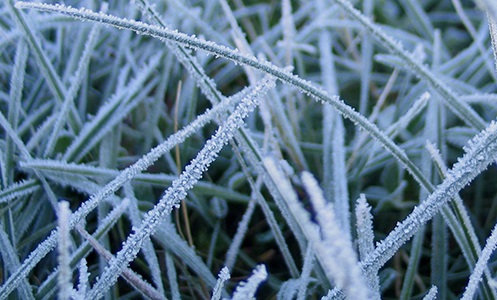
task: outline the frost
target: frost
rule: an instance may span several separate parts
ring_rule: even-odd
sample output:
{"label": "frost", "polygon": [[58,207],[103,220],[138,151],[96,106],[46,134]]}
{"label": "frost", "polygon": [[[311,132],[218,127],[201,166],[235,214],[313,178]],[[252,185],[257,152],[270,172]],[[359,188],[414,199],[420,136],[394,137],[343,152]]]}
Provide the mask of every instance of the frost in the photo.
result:
{"label": "frost", "polygon": [[479,283],[483,280],[482,276],[485,271],[488,267],[488,262],[492,254],[495,250],[497,246],[497,226],[496,224],[492,230],[491,235],[487,238],[485,247],[483,249],[479,257],[475,267],[470,277],[465,291],[463,295],[462,300],[469,300],[474,299],[474,296],[478,288]]}
{"label": "frost", "polygon": [[246,282],[241,282],[237,287],[231,300],[255,300],[254,296],[259,286],[262,282],[266,280],[268,274],[264,265],[258,265],[254,270],[252,275],[248,279]]}
{"label": "frost", "polygon": [[422,300],[435,300],[438,292],[438,290],[436,286],[432,286],[426,296],[422,298],[424,299]]}
{"label": "frost", "polygon": [[72,293],[72,274],[70,265],[70,261],[69,246],[70,248],[69,218],[71,214],[69,207],[69,203],[65,201],[61,201],[59,204],[58,221],[59,234],[58,253],[59,272],[58,279],[58,286],[59,290],[58,295],[58,299],[65,300],[69,300]]}
{"label": "frost", "polygon": [[218,277],[219,277],[216,283],[211,300],[217,300],[221,299],[221,296],[225,281],[229,280],[231,278],[228,267],[223,267],[219,273]]}
{"label": "frost", "polygon": [[[330,281],[335,282],[338,287],[343,288],[350,299],[364,299],[368,298],[369,291],[365,283],[357,262],[357,256],[353,249],[351,241],[338,224],[337,219],[331,204],[325,202],[322,192],[313,176],[307,172],[302,172],[302,181],[309,195],[315,211],[316,211],[318,224],[321,232],[322,238],[317,238],[318,232],[313,233],[309,232],[310,240],[323,267]],[[308,227],[307,232],[312,230],[310,225],[305,225]]]}
{"label": "frost", "polygon": [[356,217],[358,241],[358,246],[361,259],[365,259],[369,253],[371,253],[374,249],[374,235],[371,211],[371,208],[367,202],[364,194],[361,194],[357,201],[356,210]]}

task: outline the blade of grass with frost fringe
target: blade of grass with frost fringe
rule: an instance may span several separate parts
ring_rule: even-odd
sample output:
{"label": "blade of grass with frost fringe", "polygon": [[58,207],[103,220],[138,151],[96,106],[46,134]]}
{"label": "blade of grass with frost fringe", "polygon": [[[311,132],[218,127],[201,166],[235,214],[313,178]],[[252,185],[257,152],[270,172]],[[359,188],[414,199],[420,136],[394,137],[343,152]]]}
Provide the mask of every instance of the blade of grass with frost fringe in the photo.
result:
{"label": "blade of grass with frost fringe", "polygon": [[[22,162],[18,165],[25,170],[36,170],[45,175],[54,181],[66,186],[71,186],[75,188],[84,186],[74,179],[89,181],[84,177],[90,177],[94,180],[105,178],[111,179],[121,174],[119,170],[96,167],[80,164],[65,163],[61,161],[49,160],[41,160],[36,159]],[[249,203],[250,197],[230,189],[219,186],[209,182],[201,181],[192,189],[206,195],[220,197],[228,199],[234,202]],[[170,185],[177,177],[175,175],[142,173],[133,177],[133,182],[144,184],[149,184],[153,186],[166,187]],[[0,190],[0,196],[3,194]]]}
{"label": "blade of grass with frost fringe", "polygon": [[299,278],[297,300],[302,300],[306,299],[307,288],[311,280],[311,273],[313,268],[314,258],[314,253],[312,245],[308,245],[306,253],[304,257],[304,260],[302,270],[301,277]]}
{"label": "blade of grass with frost fringe", "polygon": [[150,59],[148,65],[144,67],[128,85],[125,89],[121,89],[111,97],[110,101],[100,108],[96,116],[89,122],[84,125],[79,135],[74,140],[62,158],[67,161],[79,161],[89,151],[118,123],[140,102],[155,85],[153,82],[145,87],[144,86],[145,81],[150,77],[159,65],[162,54],[161,52]]}
{"label": "blade of grass with frost fringe", "polygon": [[[129,200],[126,198],[118,204],[106,217],[101,220],[97,228],[93,234],[93,237],[97,240],[106,235],[126,210],[129,204]],[[39,287],[35,296],[39,299],[53,298],[56,291],[57,285],[57,280],[59,269],[55,269]],[[81,260],[88,256],[92,249],[92,248],[86,240],[74,251],[72,253],[70,263],[71,268],[75,268]]]}
{"label": "blade of grass with frost fringe", "polygon": [[140,249],[145,238],[149,237],[156,229],[162,219],[171,212],[173,208],[179,206],[179,201],[186,196],[186,192],[193,187],[207,169],[210,164],[217,158],[217,154],[234,134],[237,129],[243,125],[243,120],[257,105],[260,97],[266,93],[270,89],[274,87],[275,83],[273,79],[264,79],[247,98],[243,99],[234,112],[205,145],[185,169],[185,170],[166,192],[157,205],[152,210],[148,212],[141,225],[126,240],[121,250],[117,253],[116,258],[112,260],[90,292],[90,298],[99,297],[116,281],[122,267],[126,265],[135,258]]}
{"label": "blade of grass with frost fringe", "polygon": [[356,209],[356,222],[357,236],[359,255],[361,260],[365,259],[374,249],[374,234],[371,210],[371,206],[368,204],[364,194],[360,194],[360,196],[357,200]]}
{"label": "blade of grass with frost fringe", "polygon": [[69,250],[71,242],[69,224],[69,219],[71,212],[69,207],[69,203],[65,201],[59,202],[58,221],[58,240],[58,255],[57,259],[59,267],[57,285],[59,290],[58,295],[58,299],[65,300],[69,300],[71,296],[73,287],[72,284],[72,273],[70,265],[70,255]]}
{"label": "blade of grass with frost fringe", "polygon": [[23,197],[31,194],[40,189],[40,185],[37,181],[32,179],[22,181],[18,182],[12,184],[6,188],[0,190],[0,204],[12,202],[15,199]]}
{"label": "blade of grass with frost fringe", "polygon": [[33,111],[31,111],[29,115],[25,116],[21,124],[19,124],[18,128],[18,132],[20,136],[24,136],[29,130],[34,129],[35,126],[41,119],[46,118],[47,115],[51,114],[50,111],[54,103],[50,102],[46,102],[48,103],[41,104],[38,108]]}
{"label": "blade of grass with frost fringe", "polygon": [[[161,293],[152,287],[149,283],[142,279],[140,275],[128,268],[125,268],[122,272],[122,277],[142,295],[148,298],[156,300],[161,299],[166,299],[166,297]],[[113,258],[113,255],[106,249],[95,239],[85,230],[81,227],[77,226],[77,229],[82,236],[88,241],[98,254],[106,260],[109,261]]]}
{"label": "blade of grass with frost fringe", "polygon": [[349,199],[347,177],[346,171],[345,154],[346,151],[344,138],[345,132],[342,118],[338,116],[334,119],[335,123],[333,129],[333,137],[332,150],[333,162],[332,166],[333,170],[333,182],[335,185],[334,190],[334,197],[333,207],[335,211],[335,216],[340,227],[343,231],[344,234],[348,236],[350,240],[352,240],[351,235],[350,218]]}
{"label": "blade of grass with frost fringe", "polygon": [[[436,300],[437,298],[438,290],[436,286],[432,286],[427,294],[423,298],[423,300]],[[444,298],[439,298],[442,299]]]}
{"label": "blade of grass with frost fringe", "polygon": [[294,299],[297,293],[298,293],[299,281],[300,280],[296,279],[291,278],[284,282],[283,282],[279,288],[278,292],[276,295],[276,299]]}
{"label": "blade of grass with frost fringe", "polygon": [[212,295],[211,300],[220,300],[221,298],[222,291],[224,286],[224,283],[231,278],[231,276],[228,268],[226,266],[221,269],[221,270],[218,275],[218,279],[214,288]]}
{"label": "blade of grass with frost fringe", "polygon": [[[368,204],[364,194],[360,194],[359,199],[357,199],[356,210],[356,222],[357,240],[360,260],[364,260],[368,255],[374,251],[374,241],[373,218],[371,211],[371,206]],[[380,284],[378,275],[373,272],[365,272],[366,280],[372,294],[372,299],[381,299]]]}
{"label": "blade of grass with frost fringe", "polygon": [[415,278],[418,274],[418,268],[420,259],[421,261],[422,252],[422,248],[424,240],[425,232],[425,228],[423,225],[416,233],[413,238],[406,270],[403,279],[403,281],[399,299],[403,300],[407,300],[412,298],[412,290],[415,282]]}
{"label": "blade of grass with frost fringe", "polygon": [[47,142],[43,156],[46,157],[50,155],[54,149],[57,140],[64,124],[64,119],[68,114],[70,108],[74,106],[74,99],[79,89],[83,79],[88,71],[91,55],[95,47],[100,30],[98,26],[94,25],[89,34],[83,53],[79,62],[78,67],[71,81],[71,85],[57,115],[56,119]]}
{"label": "blade of grass with frost fringe", "polygon": [[430,189],[432,185],[423,176],[419,170],[400,148],[374,125],[337,97],[331,97],[327,93],[308,82],[290,73],[284,69],[279,68],[266,61],[261,61],[253,57],[244,55],[223,46],[193,37],[171,30],[135,21],[126,20],[101,13],[95,13],[87,9],[75,9],[61,5],[38,4],[25,2],[17,2],[18,8],[35,8],[41,10],[61,13],[84,20],[88,20],[110,25],[117,28],[133,30],[138,33],[149,35],[161,39],[171,40],[195,49],[201,49],[218,56],[227,58],[237,63],[248,65],[266,73],[274,76],[280,80],[297,87],[304,93],[309,95],[318,101],[327,102],[331,104],[343,115],[368,132],[376,139],[397,159],[401,162],[416,180],[424,187]]}
{"label": "blade of grass with frost fringe", "polygon": [[[448,251],[448,233],[447,226],[444,219],[444,213],[434,216],[432,223],[432,246],[431,269],[431,284],[437,287],[437,294],[439,298],[444,299],[448,297],[448,288],[447,281],[449,256],[447,255]],[[427,121],[426,125],[434,124],[424,128],[424,134],[428,140],[434,140],[441,149],[446,149],[445,128],[447,127],[445,110],[440,101],[433,101],[429,103],[426,117]],[[441,31],[438,29],[434,31],[433,52],[432,69],[439,72],[442,55],[442,50],[443,44],[442,42]],[[436,172],[437,167],[431,162],[430,155],[423,152],[422,159],[426,166],[423,166],[427,172],[427,177],[432,178],[432,183],[440,183],[440,177]]]}
{"label": "blade of grass with frost fringe", "polygon": [[177,279],[177,275],[175,265],[172,256],[169,252],[170,251],[166,251],[165,256],[166,256],[167,278],[168,278],[171,291],[172,297],[173,300],[179,300],[181,299]]}
{"label": "blade of grass with frost fringe", "polygon": [[[323,120],[322,124],[323,132],[323,138],[322,142],[323,146],[323,188],[328,201],[332,201],[333,190],[332,147],[332,139],[334,119],[336,117],[333,108],[330,104],[326,103],[323,108]],[[332,51],[331,34],[323,29],[320,30],[319,47],[322,85],[326,87],[329,94],[338,94],[339,91],[337,81],[334,57]],[[325,5],[324,0],[318,0],[316,7],[318,13],[321,13],[318,17],[319,20],[324,21],[324,17]]]}
{"label": "blade of grass with frost fringe", "polygon": [[497,149],[497,123],[492,122],[487,129],[483,131],[471,140],[465,148],[466,152],[458,161],[448,173],[446,178],[427,199],[419,205],[407,216],[405,220],[398,224],[385,239],[378,244],[374,252],[365,260],[360,263],[365,271],[378,270],[385,262],[389,260],[398,249],[404,243],[423,225],[429,220],[452,198],[464,187],[468,184],[480,173],[484,170],[496,159]]}
{"label": "blade of grass with frost fringe", "polygon": [[[119,176],[120,171],[116,169],[111,169],[81,164],[68,163],[61,161],[52,160],[32,159],[33,160],[21,161],[19,164],[20,168],[27,170],[36,170],[50,178],[54,181],[64,185],[68,185],[76,188],[82,185],[74,181],[81,180],[86,180],[90,178],[94,180],[102,179],[111,180]],[[216,196],[228,199],[235,202],[246,203],[250,200],[250,197],[230,189],[219,186],[209,182],[201,181],[192,189],[206,195]],[[152,174],[148,173],[142,173],[134,176],[132,180],[136,183],[149,184],[153,186],[166,187],[170,185],[178,176],[156,173]],[[11,193],[6,190],[5,196],[9,200],[14,196],[10,194],[18,191],[15,187]],[[3,191],[0,191],[0,204],[3,195]],[[29,183],[27,188],[32,188]]]}
{"label": "blade of grass with frost fringe", "polygon": [[[373,45],[369,35],[363,30],[362,34],[361,51],[360,65],[361,65],[360,71],[361,77],[360,75],[361,83],[360,87],[359,106],[359,113],[363,115],[367,115],[367,110],[369,102],[369,98],[371,78],[373,59]],[[374,2],[371,0],[364,0],[363,3],[363,8],[365,16],[371,18],[373,14],[374,6]]]}
{"label": "blade of grass with frost fringe", "polygon": [[496,72],[497,70],[497,20],[494,19],[492,22],[492,20],[488,14],[487,15],[489,30],[491,41],[493,51],[494,65]]}
{"label": "blade of grass with frost fringe", "polygon": [[[54,67],[40,45],[40,41],[36,37],[33,30],[31,29],[24,16],[15,6],[16,4],[14,0],[8,0],[6,3],[11,15],[15,20],[17,25],[21,28],[30,46],[33,51],[41,72],[45,78],[48,85],[51,91],[60,104],[63,102],[66,96],[67,92],[60,78],[57,74]],[[69,118],[70,120],[70,126],[77,132],[81,125],[81,120],[79,119],[74,107],[71,107]]]}
{"label": "blade of grass with frost fringe", "polygon": [[378,26],[373,23],[354,8],[350,2],[346,0],[332,0],[338,4],[353,18],[359,22],[364,28],[368,30],[373,37],[378,40],[380,44],[384,46],[392,53],[400,57],[411,71],[428,82],[441,96],[450,109],[467,124],[479,130],[485,128],[486,122],[470,107],[459,99],[455,93],[425,66],[418,62],[407,52],[403,49],[401,44],[389,36]]}
{"label": "blade of grass with frost fringe", "polygon": [[[243,171],[252,191],[252,196],[257,202],[264,213],[265,219],[273,233],[276,242],[292,277],[296,278],[299,277],[299,272],[286,242],[283,234],[277,222],[275,217],[263,195],[261,194],[260,189],[262,182],[262,177],[258,177],[255,183],[240,153],[237,148],[233,148],[237,156]],[[238,249],[241,245],[242,239],[248,229],[241,226],[243,221],[247,220],[245,226],[246,228],[250,219],[248,216],[246,219],[244,214],[238,228],[242,227],[244,231],[241,239],[234,238],[226,256],[227,257],[225,265],[229,268],[233,268],[234,259],[236,255],[233,250],[233,264],[228,264],[228,255],[232,249]],[[250,211],[251,200],[247,209],[246,214]],[[239,234],[239,230],[237,230],[235,237]],[[237,243],[236,247],[232,246]],[[253,213],[253,207],[251,214]]]}
{"label": "blade of grass with frost fringe", "polygon": [[481,253],[469,279],[469,281],[462,298],[462,300],[469,300],[474,299],[474,296],[477,291],[479,283],[484,280],[482,276],[485,270],[487,270],[487,265],[491,255],[495,250],[497,246],[497,224],[492,230],[491,235],[486,239],[486,243]]}
{"label": "blade of grass with frost fringe", "polygon": [[[13,271],[18,269],[20,265],[19,258],[16,250],[10,242],[9,238],[5,231],[3,230],[4,226],[0,222],[0,252],[3,262],[3,272],[7,274],[13,273]],[[18,289],[18,296],[22,299],[35,299],[33,295],[32,288],[29,283],[28,279],[23,279]]]}
{"label": "blade of grass with frost fringe", "polygon": [[56,121],[56,115],[52,114],[52,115],[47,117],[43,122],[36,130],[31,136],[29,140],[26,144],[26,148],[30,151],[33,152],[37,151],[38,148],[40,148],[40,145],[43,145],[46,139],[46,137],[50,135],[51,130],[53,127]]}
{"label": "blade of grass with frost fringe", "polygon": [[210,202],[213,213],[216,218],[216,222],[211,236],[210,243],[208,251],[206,265],[210,268],[212,268],[212,264],[214,257],[214,252],[216,247],[220,232],[221,228],[221,222],[226,216],[228,212],[228,208],[225,200],[217,197],[213,197]]}
{"label": "blade of grass with frost fringe", "polygon": [[84,298],[89,287],[89,278],[90,274],[88,270],[87,262],[85,258],[81,258],[78,269],[79,275],[79,280],[76,293],[77,297],[82,300]]}
{"label": "blade of grass with frost fringe", "polygon": [[[8,108],[8,114],[7,118],[13,129],[17,130],[21,105],[22,91],[24,86],[24,82],[26,70],[26,66],[28,51],[26,43],[21,39],[17,45],[17,46],[13,70],[10,82],[10,86]],[[14,145],[9,135],[6,138],[4,161],[5,166],[2,175],[5,179],[3,183],[4,188],[12,184],[14,179],[14,167],[15,163],[14,158]]]}
{"label": "blade of grass with frost fringe", "polygon": [[281,18],[283,30],[283,40],[285,51],[285,65],[290,66],[288,65],[293,65],[293,49],[295,30],[295,25],[292,16],[292,9],[291,4],[289,0],[284,0],[281,2],[282,12],[282,18]]}
{"label": "blade of grass with frost fringe", "polygon": [[229,248],[227,251],[225,260],[224,265],[232,269],[234,265],[244,237],[246,233],[248,228],[248,224],[250,221],[252,216],[255,209],[255,196],[249,203],[245,212],[242,217],[242,220],[238,223],[237,230],[233,238],[233,242],[231,243]]}
{"label": "blade of grass with frost fringe", "polygon": [[[93,181],[77,175],[68,175],[64,178],[62,178],[57,175],[47,174],[46,178],[53,182],[61,185],[65,187],[70,187],[80,192],[85,194],[92,195],[98,193],[103,186]],[[109,195],[103,200],[114,205],[120,202],[121,198],[115,195]],[[41,175],[43,175],[35,169],[34,172],[38,173]]]}
{"label": "blade of grass with frost fringe", "polygon": [[240,300],[255,299],[254,297],[259,285],[267,279],[267,273],[265,265],[258,265],[253,271],[252,275],[248,278],[246,282],[241,282],[237,287],[233,295],[232,300]]}
{"label": "blade of grass with frost fringe", "polygon": [[311,240],[315,249],[317,255],[322,257],[321,262],[326,266],[325,271],[331,280],[332,278],[339,287],[343,288],[351,299],[364,299],[368,298],[369,292],[361,273],[355,252],[352,245],[352,241],[341,230],[336,218],[332,204],[325,201],[322,191],[312,174],[307,172],[303,172],[301,178],[316,213],[316,216],[322,236],[322,240]]}
{"label": "blade of grass with frost fringe", "polygon": [[[142,250],[144,255],[155,285],[159,294],[163,295],[165,294],[164,289],[162,282],[161,272],[159,264],[158,259],[154,250],[154,247],[150,239],[147,239],[144,243]],[[138,227],[141,222],[141,213],[138,207],[138,201],[135,196],[132,188],[129,182],[124,185],[124,189],[125,195],[130,200],[131,204],[129,208],[129,218],[130,218],[132,227]]]}

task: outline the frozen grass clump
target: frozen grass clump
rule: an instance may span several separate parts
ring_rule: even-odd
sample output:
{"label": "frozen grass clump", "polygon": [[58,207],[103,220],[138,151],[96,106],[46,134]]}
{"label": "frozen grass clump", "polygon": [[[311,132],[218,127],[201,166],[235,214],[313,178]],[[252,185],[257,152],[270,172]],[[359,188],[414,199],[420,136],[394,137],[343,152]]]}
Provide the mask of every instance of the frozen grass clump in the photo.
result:
{"label": "frozen grass clump", "polygon": [[497,185],[497,122],[497,6],[491,0],[469,1],[339,0],[285,1],[111,1],[5,1],[0,4],[1,51],[0,62],[0,299],[130,299],[398,299],[497,299],[496,271]]}

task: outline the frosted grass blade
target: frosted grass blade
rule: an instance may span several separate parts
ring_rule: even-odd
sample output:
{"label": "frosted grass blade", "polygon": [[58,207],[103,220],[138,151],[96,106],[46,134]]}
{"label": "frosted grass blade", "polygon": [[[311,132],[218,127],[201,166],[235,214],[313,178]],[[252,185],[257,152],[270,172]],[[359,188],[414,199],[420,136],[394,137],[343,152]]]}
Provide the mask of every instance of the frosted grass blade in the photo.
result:
{"label": "frosted grass blade", "polygon": [[[360,196],[356,203],[356,220],[357,240],[360,260],[366,259],[368,255],[374,251],[374,242],[373,217],[371,213],[371,206],[368,204],[364,194],[360,194]],[[381,299],[380,286],[378,274],[375,272],[365,272],[367,283],[372,293],[371,297],[374,299]]]}
{"label": "frosted grass blade", "polygon": [[227,251],[225,260],[224,265],[229,268],[233,268],[242,243],[246,233],[248,229],[248,225],[251,219],[255,209],[255,198],[249,202],[246,210],[242,217],[241,221],[238,223],[236,232],[233,238],[233,241]]}
{"label": "frosted grass blade", "polygon": [[321,241],[313,239],[310,240],[316,250],[316,255],[320,257],[320,261],[325,267],[325,271],[329,278],[336,282],[337,286],[343,289],[351,299],[367,299],[370,293],[367,287],[358,265],[357,256],[353,248],[352,243],[348,236],[343,233],[343,229],[340,226],[336,217],[331,203],[327,203],[324,198],[322,191],[314,177],[309,172],[303,172],[301,176],[303,184],[310,197],[313,206],[316,212],[316,216],[322,236]]}
{"label": "frosted grass blade", "polygon": [[231,276],[229,271],[227,267],[223,267],[219,273],[217,282],[212,295],[211,300],[219,300],[221,299],[221,295],[225,281],[229,280]]}
{"label": "frosted grass blade", "polygon": [[171,253],[167,252],[166,251],[166,256],[167,276],[168,278],[173,300],[179,300],[181,299],[177,279],[177,275],[176,268],[173,261]]}
{"label": "frosted grass blade", "polygon": [[14,183],[11,185],[1,190],[0,191],[0,203],[8,203],[15,199],[20,198],[24,196],[32,194],[41,188],[39,184],[36,180],[31,179],[23,181]]}
{"label": "frosted grass blade", "polygon": [[58,258],[59,268],[57,284],[59,290],[58,295],[58,299],[63,300],[69,300],[71,296],[73,288],[72,283],[72,273],[69,259],[70,255],[69,251],[70,243],[71,243],[70,239],[69,218],[71,213],[68,201],[59,201],[58,224],[59,232],[58,239]]}
{"label": "frosted grass blade", "polygon": [[495,250],[497,246],[497,224],[492,230],[491,235],[486,239],[486,244],[481,253],[469,279],[466,289],[463,295],[462,300],[469,300],[474,299],[474,296],[478,288],[479,283],[483,280],[482,276],[484,272],[487,268],[487,265],[491,255]]}
{"label": "frosted grass blade", "polygon": [[[17,46],[15,59],[12,76],[11,75],[8,108],[8,120],[14,130],[17,130],[18,126],[19,118],[21,107],[21,101],[26,69],[26,65],[28,53],[28,49],[26,43],[21,40]],[[3,187],[12,184],[14,177],[14,167],[15,163],[14,158],[14,146],[10,136],[7,136],[4,156],[4,163],[5,165],[2,176],[4,177]]]}
{"label": "frosted grass blade", "polygon": [[237,287],[233,295],[232,300],[238,300],[255,299],[254,296],[259,286],[262,282],[266,280],[268,274],[264,265],[258,265],[254,270],[252,275],[248,279],[246,282],[241,282]]}
{"label": "frosted grass blade", "polygon": [[314,260],[314,251],[312,245],[308,245],[307,250],[305,254],[304,259],[301,276],[299,279],[298,285],[298,289],[297,300],[302,300],[306,299],[306,294],[308,287],[309,284],[311,280],[311,273],[313,268]]}
{"label": "frosted grass blade", "polygon": [[493,52],[494,64],[494,68],[495,68],[494,72],[497,72],[497,20],[492,20],[490,16],[488,15],[487,15],[489,30],[491,41]]}
{"label": "frosted grass blade", "polygon": [[[134,272],[131,269],[125,268],[122,273],[123,278],[127,280],[130,284],[144,296],[151,299],[158,300],[163,300],[167,298],[158,291],[152,287],[149,283],[143,280],[140,275]],[[97,252],[100,256],[104,257],[108,261],[112,259],[113,255],[107,250],[85,230],[80,227],[76,227],[80,233],[91,245]]]}
{"label": "frosted grass blade", "polygon": [[[157,292],[162,295],[165,294],[161,276],[161,272],[159,264],[158,258],[154,250],[154,247],[150,239],[147,239],[144,243],[142,250],[148,265],[154,283],[157,288]],[[138,205],[138,200],[135,195],[132,187],[129,182],[124,186],[125,195],[130,200],[131,204],[129,208],[129,213],[130,219],[132,223],[132,227],[139,227],[141,220],[140,211]]]}
{"label": "frosted grass blade", "polygon": [[[363,115],[367,115],[367,109],[369,102],[370,85],[371,81],[373,57],[373,45],[369,35],[368,35],[364,29],[362,33],[361,54],[361,70],[360,68],[361,76],[361,84],[359,104],[359,112]],[[364,0],[363,5],[364,15],[371,18],[373,13],[374,7],[374,0]]]}
{"label": "frosted grass blade", "polygon": [[[122,172],[116,169],[112,169],[82,164],[68,163],[60,161],[44,159],[33,159],[31,160],[22,161],[18,164],[22,169],[29,170],[37,170],[42,174],[61,184],[71,186],[75,188],[82,186],[77,180],[111,180],[117,177]],[[203,194],[227,198],[234,202],[247,203],[250,198],[242,193],[210,183],[211,182],[200,181],[193,189]],[[147,184],[153,186],[166,187],[176,179],[175,175],[156,173],[142,173],[134,175],[133,180],[136,183]],[[11,200],[10,190],[6,188],[5,197],[9,197],[5,200]],[[0,190],[0,204],[3,193]],[[17,189],[13,187],[13,193]],[[180,135],[185,132],[178,132]],[[168,145],[172,148],[175,145]]]}

